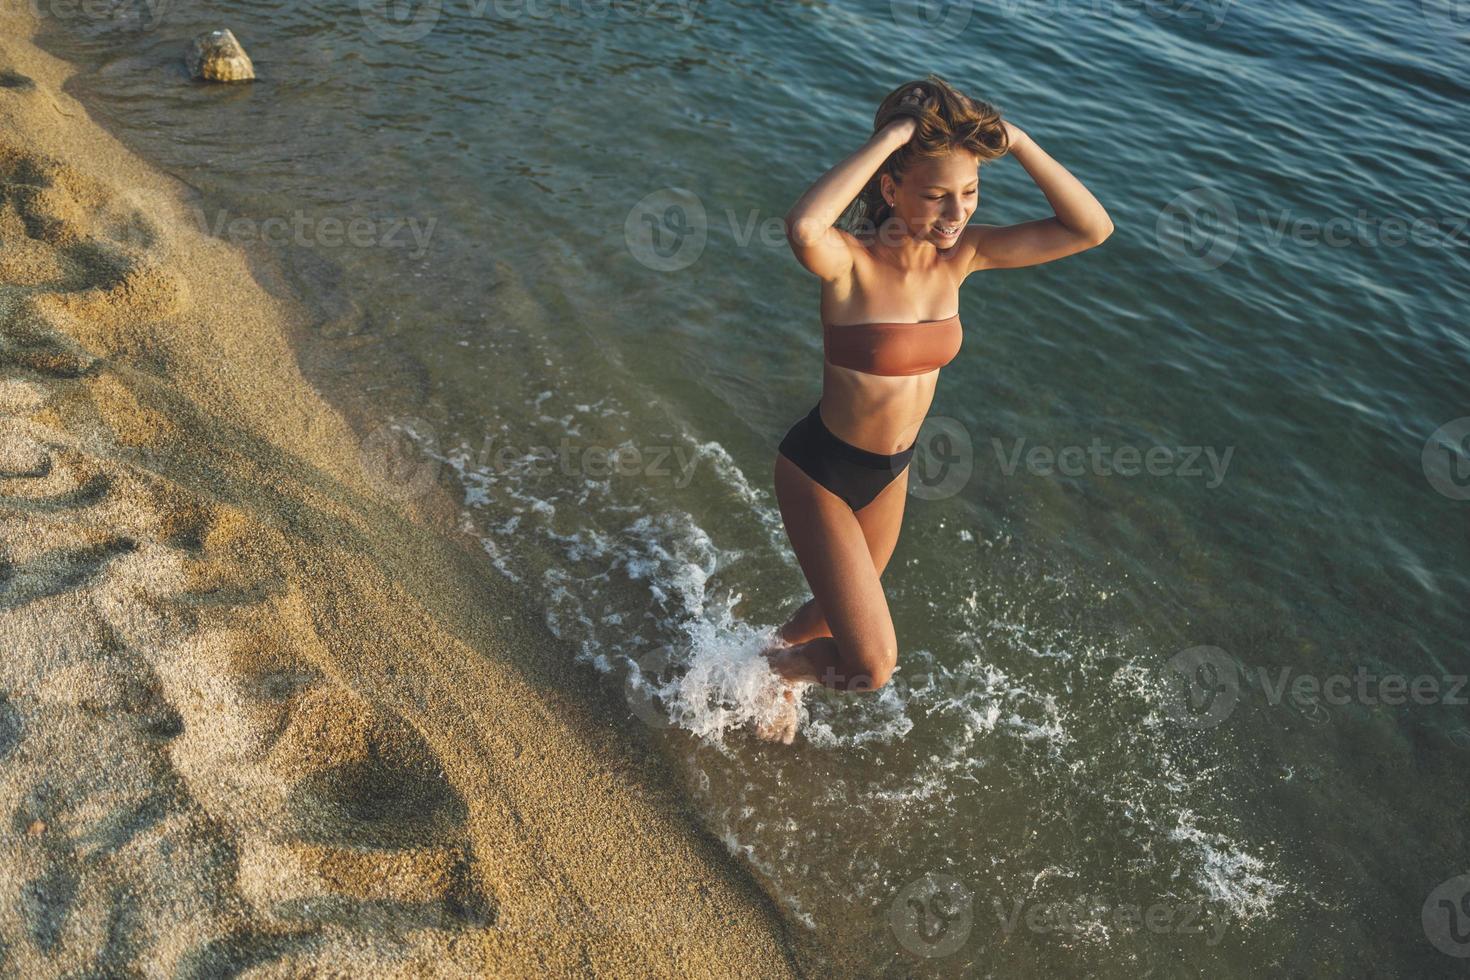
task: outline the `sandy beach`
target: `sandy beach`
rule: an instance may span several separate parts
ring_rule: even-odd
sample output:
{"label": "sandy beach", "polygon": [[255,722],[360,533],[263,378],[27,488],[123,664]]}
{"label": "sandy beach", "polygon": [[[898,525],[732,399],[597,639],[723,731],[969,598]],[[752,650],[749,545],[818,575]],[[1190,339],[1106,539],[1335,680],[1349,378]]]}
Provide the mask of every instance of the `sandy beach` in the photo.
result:
{"label": "sandy beach", "polygon": [[423,494],[398,494],[364,437],[303,378],[289,339],[313,314],[259,286],[239,249],[204,234],[186,216],[188,188],[137,159],[62,91],[69,67],[35,48],[25,7],[0,10],[0,632],[6,654],[0,667],[0,970],[9,975],[278,976],[782,976],[797,973],[795,945],[770,899],[697,820],[635,719],[587,677],[471,539],[456,540],[449,475]]}

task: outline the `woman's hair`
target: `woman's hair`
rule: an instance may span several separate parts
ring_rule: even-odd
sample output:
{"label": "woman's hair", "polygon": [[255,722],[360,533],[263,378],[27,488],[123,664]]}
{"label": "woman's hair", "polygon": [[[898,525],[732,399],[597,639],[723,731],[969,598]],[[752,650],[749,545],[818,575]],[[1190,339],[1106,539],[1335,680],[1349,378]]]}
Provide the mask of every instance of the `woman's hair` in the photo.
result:
{"label": "woman's hair", "polygon": [[[900,117],[909,115],[917,120],[917,129],[912,139],[891,154],[848,208],[842,221],[851,231],[880,228],[892,210],[881,194],[881,178],[886,172],[898,183],[911,164],[920,159],[941,157],[959,149],[974,153],[982,164],[1003,156],[1008,150],[1008,137],[999,111],[988,102],[964,95],[936,74],[930,73],[926,79],[906,82],[892,90],[881,102],[874,117],[874,135]],[[918,102],[904,100],[916,87],[923,93]]]}

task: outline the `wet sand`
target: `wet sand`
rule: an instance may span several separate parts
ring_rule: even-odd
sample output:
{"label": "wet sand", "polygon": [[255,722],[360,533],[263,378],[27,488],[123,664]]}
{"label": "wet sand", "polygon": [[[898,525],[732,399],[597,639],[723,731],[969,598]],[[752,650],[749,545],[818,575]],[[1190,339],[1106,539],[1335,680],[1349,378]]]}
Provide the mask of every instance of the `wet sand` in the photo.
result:
{"label": "wet sand", "polygon": [[781,976],[796,973],[794,946],[773,904],[719,842],[703,832],[638,721],[595,684],[546,630],[529,598],[494,572],[475,541],[453,535],[456,500],[446,475],[383,455],[384,432],[361,435],[302,376],[290,338],[313,324],[309,308],[260,286],[241,250],[203,234],[185,213],[191,191],[133,156],[62,91],[68,67],[34,47],[25,7],[0,8],[0,639],[0,963],[16,975],[496,975]]}

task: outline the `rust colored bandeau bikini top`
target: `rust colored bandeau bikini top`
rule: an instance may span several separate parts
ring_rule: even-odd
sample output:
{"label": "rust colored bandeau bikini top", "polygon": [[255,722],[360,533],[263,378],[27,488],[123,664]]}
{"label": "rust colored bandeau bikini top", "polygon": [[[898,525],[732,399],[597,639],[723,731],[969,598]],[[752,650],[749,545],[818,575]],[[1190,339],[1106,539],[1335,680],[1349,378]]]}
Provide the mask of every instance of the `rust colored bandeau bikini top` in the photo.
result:
{"label": "rust colored bandeau bikini top", "polygon": [[962,339],[962,328],[958,313],[945,319],[911,322],[878,322],[848,325],[823,324],[825,358],[831,364],[874,375],[905,376],[927,373],[948,364],[958,353]]}

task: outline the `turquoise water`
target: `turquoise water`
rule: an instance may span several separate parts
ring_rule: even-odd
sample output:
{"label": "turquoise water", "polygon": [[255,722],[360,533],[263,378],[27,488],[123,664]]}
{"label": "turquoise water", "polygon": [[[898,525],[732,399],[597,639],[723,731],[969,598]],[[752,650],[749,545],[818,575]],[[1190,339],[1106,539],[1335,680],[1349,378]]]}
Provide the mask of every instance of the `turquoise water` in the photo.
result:
{"label": "turquoise water", "polygon": [[[487,562],[541,596],[548,624],[658,732],[703,817],[819,950],[815,975],[1050,976],[1462,975],[1470,948],[1465,811],[1470,754],[1465,608],[1470,562],[1470,332],[1466,332],[1469,12],[1452,3],[1266,5],[1007,2],[920,8],[900,2],[687,5],[463,3],[384,9],[261,1],[53,16],[50,46],[83,67],[75,91],[139,151],[199,189],[203,223],[253,249],[260,228],[300,228],[271,246],[325,317],[302,357],[314,380],[373,423],[413,418],[418,445],[465,486],[462,522],[484,538]],[[961,291],[964,349],[944,373],[920,445],[902,538],[884,579],[902,650],[893,685],[873,697],[810,692],[805,727],[792,747],[755,743],[746,730],[761,636],[808,595],[776,513],[769,475],[777,442],[820,394],[818,289],[770,226],[820,173],[860,145],[882,94],[931,70],[994,102],[1098,195],[1118,228],[1104,247],[1044,267],[974,274]],[[187,85],[177,64],[187,37],[225,24],[254,55],[261,82],[232,91]],[[980,222],[1046,217],[1046,202],[1013,159],[982,169]],[[364,221],[352,243],[331,222]],[[598,456],[622,446],[620,471]]]}

